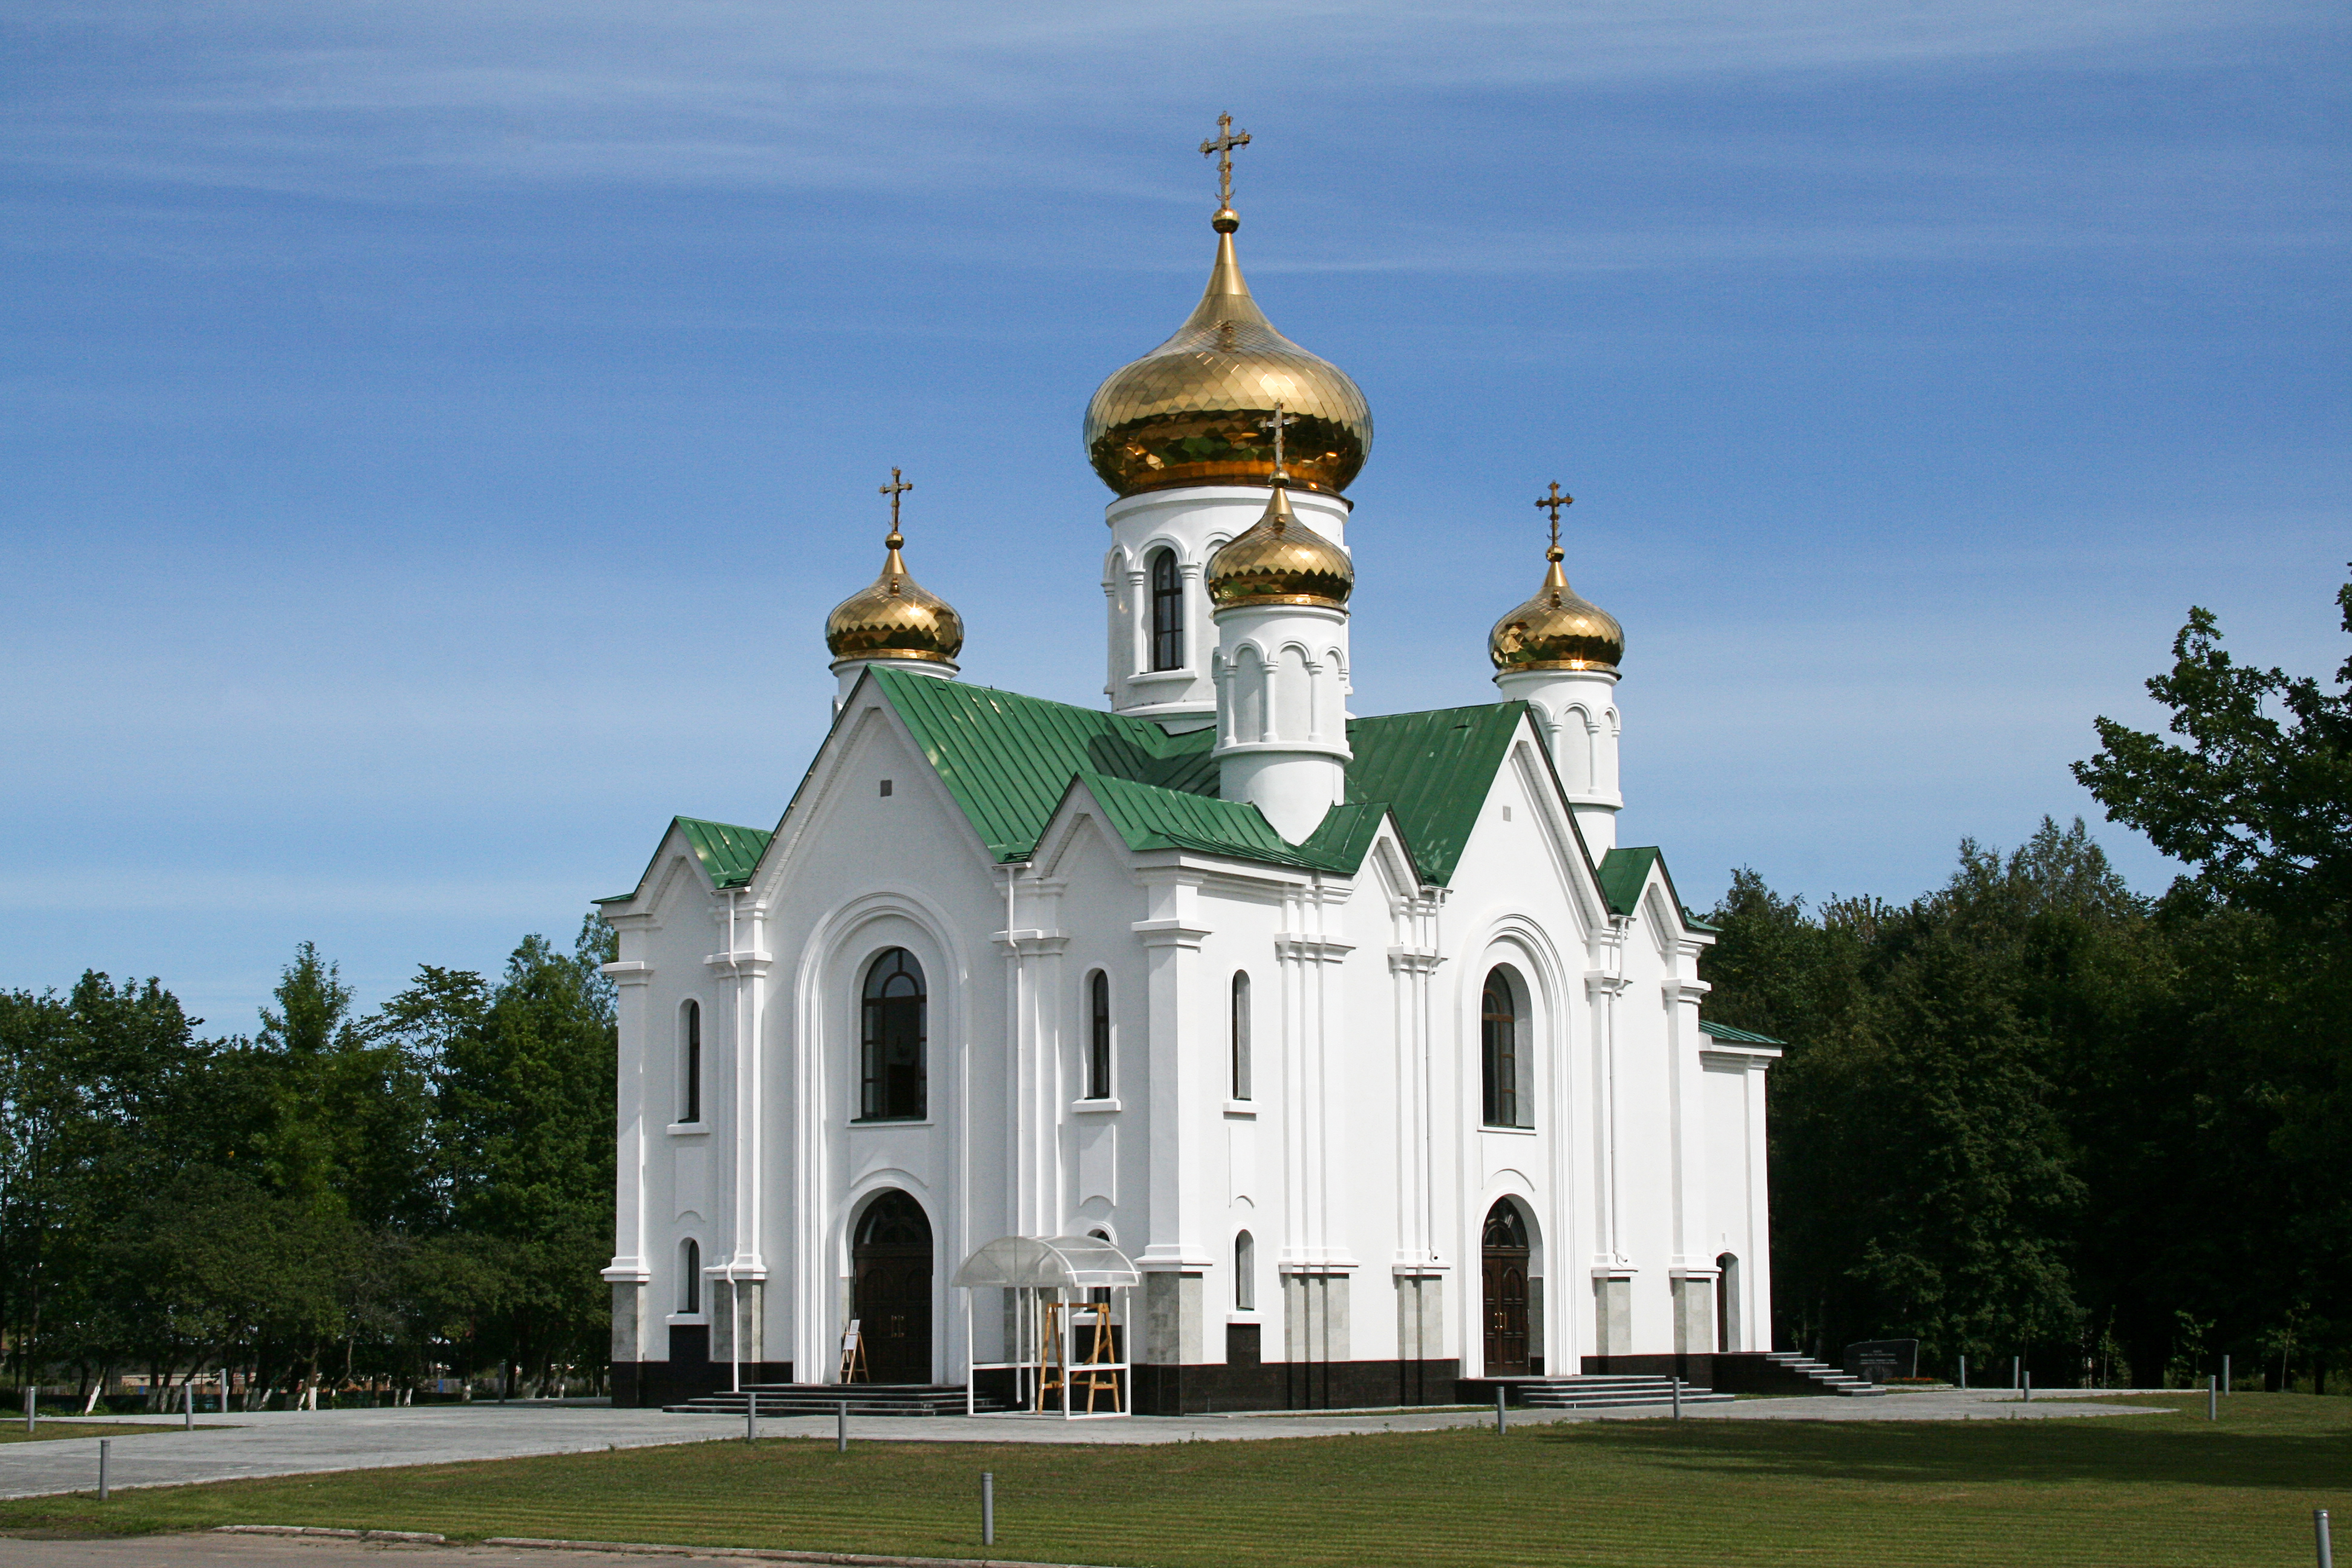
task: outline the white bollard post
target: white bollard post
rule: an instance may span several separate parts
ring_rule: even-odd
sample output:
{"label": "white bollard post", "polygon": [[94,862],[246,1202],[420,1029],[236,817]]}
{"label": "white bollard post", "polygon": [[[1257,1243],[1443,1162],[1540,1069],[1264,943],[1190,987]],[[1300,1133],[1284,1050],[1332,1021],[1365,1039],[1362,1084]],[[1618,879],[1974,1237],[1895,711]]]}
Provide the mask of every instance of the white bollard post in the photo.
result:
{"label": "white bollard post", "polygon": [[2218,1407],[2220,1383],[2218,1376],[2209,1374],[2209,1421],[2218,1421]]}
{"label": "white bollard post", "polygon": [[2329,1510],[2326,1509],[2315,1510],[2315,1528],[2317,1568],[2334,1568],[2333,1563]]}
{"label": "white bollard post", "polygon": [[194,1375],[192,1372],[184,1384],[184,1430],[194,1431],[194,1416],[195,1397]]}
{"label": "white bollard post", "polygon": [[848,1447],[847,1417],[848,1405],[846,1401],[837,1402],[837,1419],[836,1451],[846,1453]]}
{"label": "white bollard post", "polygon": [[981,1491],[982,1545],[992,1545],[995,1541],[995,1523],[992,1472],[982,1472]]}
{"label": "white bollard post", "polygon": [[1496,1392],[1496,1425],[1497,1436],[1507,1435],[1507,1422],[1506,1410],[1507,1388],[1498,1385]]}
{"label": "white bollard post", "polygon": [[2030,1403],[2032,1394],[2031,1371],[2027,1371],[2022,1373],[2021,1389],[2023,1402]]}
{"label": "white bollard post", "polygon": [[2225,1396],[2232,1393],[2231,1356],[2225,1353],[2222,1358],[2221,1384],[2221,1392]]}
{"label": "white bollard post", "polygon": [[110,1499],[110,1439],[100,1438],[99,1445],[99,1474],[98,1493],[99,1500],[104,1502]]}
{"label": "white bollard post", "polygon": [[1968,1391],[1968,1358],[1964,1353],[1958,1356],[1958,1386],[1961,1391]]}
{"label": "white bollard post", "polygon": [[28,1384],[25,1391],[25,1429],[28,1436],[37,1432],[37,1385]]}
{"label": "white bollard post", "polygon": [[754,1393],[747,1395],[745,1440],[748,1445],[756,1442],[757,1433],[757,1394]]}

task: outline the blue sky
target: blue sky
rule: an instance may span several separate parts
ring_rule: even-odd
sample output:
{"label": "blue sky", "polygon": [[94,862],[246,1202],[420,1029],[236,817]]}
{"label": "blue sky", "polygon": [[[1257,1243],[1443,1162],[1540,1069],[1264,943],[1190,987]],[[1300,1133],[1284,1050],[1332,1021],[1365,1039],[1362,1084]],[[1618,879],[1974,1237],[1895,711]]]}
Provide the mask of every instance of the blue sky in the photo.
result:
{"label": "blue sky", "polygon": [[1789,891],[1909,897],[1942,878],[1963,835],[2014,845],[2045,815],[2087,814],[2136,883],[2160,887],[2169,871],[2072,784],[2096,713],[2156,724],[2142,688],[2191,602],[2215,609],[2242,655],[2316,672],[2344,657],[2330,603],[2347,549],[2347,22],[2324,4],[1676,0],[1661,4],[906,6],[298,0],[206,5],[23,1],[0,16],[0,460],[9,614],[0,621],[0,986],[66,986],[85,967],[163,978],[217,1030],[245,1030],[296,942],[314,939],[373,1003],[423,962],[490,968],[529,930],[568,939],[591,897],[629,887],[671,813],[772,824],[824,728],[824,612],[874,573],[887,468],[906,468],[911,563],[968,621],[967,678],[1083,703],[1101,700],[1101,489],[1077,443],[1093,385],[1174,328],[1206,272],[1213,174],[1193,149],[1227,108],[1255,137],[1236,173],[1244,268],[1276,326],[1356,375],[1379,424],[1355,518],[1358,711],[1487,700],[1486,628],[1538,580],[1543,484],[1567,487],[1570,580],[1627,626],[1624,840],[1664,845],[1686,898],[1706,903],[1741,863]]}

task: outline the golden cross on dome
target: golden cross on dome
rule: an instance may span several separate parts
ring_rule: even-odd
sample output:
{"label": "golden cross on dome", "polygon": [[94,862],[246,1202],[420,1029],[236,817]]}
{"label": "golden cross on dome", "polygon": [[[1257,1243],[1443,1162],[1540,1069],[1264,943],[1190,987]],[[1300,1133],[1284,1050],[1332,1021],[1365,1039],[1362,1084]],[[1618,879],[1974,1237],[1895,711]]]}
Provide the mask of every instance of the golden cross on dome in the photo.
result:
{"label": "golden cross on dome", "polygon": [[1259,427],[1271,429],[1274,437],[1275,453],[1275,477],[1286,484],[1288,478],[1284,464],[1284,428],[1298,422],[1299,416],[1294,415],[1285,416],[1282,401],[1278,399],[1274,402],[1272,416],[1258,421]]}
{"label": "golden cross on dome", "polygon": [[1550,558],[1556,560],[1560,557],[1559,542],[1559,510],[1573,503],[1573,498],[1563,493],[1556,480],[1549,483],[1549,493],[1544,497],[1538,498],[1534,503],[1539,509],[1548,509],[1550,516]]}
{"label": "golden cross on dome", "polygon": [[1203,156],[1215,155],[1218,159],[1221,208],[1230,208],[1232,163],[1231,153],[1235,149],[1249,144],[1251,138],[1246,130],[1236,133],[1232,131],[1233,119],[1230,113],[1221,113],[1218,120],[1220,133],[1217,137],[1202,142],[1200,150]]}
{"label": "golden cross on dome", "polygon": [[911,483],[903,481],[900,469],[895,466],[892,470],[892,482],[878,488],[878,493],[889,496],[891,509],[890,548],[898,548],[901,542],[899,521],[900,496],[914,488]]}

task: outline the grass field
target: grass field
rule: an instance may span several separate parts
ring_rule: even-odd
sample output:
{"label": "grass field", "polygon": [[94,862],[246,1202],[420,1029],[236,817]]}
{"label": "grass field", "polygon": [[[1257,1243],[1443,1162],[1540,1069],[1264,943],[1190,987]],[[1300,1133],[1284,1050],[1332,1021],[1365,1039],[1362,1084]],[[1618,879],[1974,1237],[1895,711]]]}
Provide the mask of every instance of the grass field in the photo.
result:
{"label": "grass field", "polygon": [[2312,1563],[2311,1509],[2352,1513],[2352,1399],[2240,1394],[2210,1426],[2199,1398],[2135,1400],[2170,1413],[2089,1418],[1928,1424],[1618,1421],[1491,1430],[1124,1447],[862,1442],[838,1456],[829,1441],[731,1442],[121,1493],[102,1507],[89,1495],[0,1502],[0,1531],[123,1533],[244,1522],[436,1531],[456,1538],[509,1535],[978,1556],[977,1479],[983,1469],[997,1475],[998,1555],[1095,1564],[1853,1564],[2303,1565]]}

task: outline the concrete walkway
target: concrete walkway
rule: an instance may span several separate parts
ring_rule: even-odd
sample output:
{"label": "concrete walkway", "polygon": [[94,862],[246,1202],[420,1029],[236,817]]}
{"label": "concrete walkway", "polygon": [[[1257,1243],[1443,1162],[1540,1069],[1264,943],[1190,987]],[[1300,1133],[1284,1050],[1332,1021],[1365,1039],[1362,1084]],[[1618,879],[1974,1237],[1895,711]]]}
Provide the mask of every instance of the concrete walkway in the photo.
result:
{"label": "concrete walkway", "polygon": [[[612,1408],[602,1405],[517,1402],[435,1405],[392,1409],[240,1414],[207,1417],[197,1430],[126,1436],[113,1440],[109,1479],[114,1488],[166,1486],[223,1479],[524,1457],[742,1437],[741,1417]],[[1064,1422],[1054,1417],[852,1417],[852,1440],[1149,1444],[1444,1429],[1492,1423],[1492,1411],[1400,1411],[1323,1415],[1294,1413]],[[2104,1395],[2075,1392],[2037,1393],[2030,1404],[2005,1390],[1893,1394],[1880,1398],[1751,1399],[1685,1408],[1691,1420],[1940,1421],[1969,1419],[2042,1419],[2126,1414],[2137,1407],[2091,1403]],[[0,1446],[0,1498],[95,1489],[99,1440],[85,1437]],[[1601,1411],[1510,1411],[1512,1427],[1578,1421],[1660,1418],[1668,1408],[1659,1405]],[[762,1436],[833,1437],[832,1416],[762,1417]]]}

